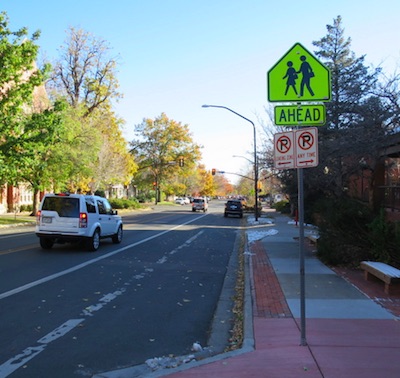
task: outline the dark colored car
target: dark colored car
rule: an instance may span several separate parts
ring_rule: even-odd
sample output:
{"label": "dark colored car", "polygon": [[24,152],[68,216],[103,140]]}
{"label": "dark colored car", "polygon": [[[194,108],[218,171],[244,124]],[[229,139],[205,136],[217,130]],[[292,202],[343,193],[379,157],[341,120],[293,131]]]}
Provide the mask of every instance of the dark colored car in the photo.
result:
{"label": "dark colored car", "polygon": [[243,205],[241,200],[228,200],[225,205],[224,217],[225,216],[226,217],[229,215],[238,215],[241,219],[243,216]]}

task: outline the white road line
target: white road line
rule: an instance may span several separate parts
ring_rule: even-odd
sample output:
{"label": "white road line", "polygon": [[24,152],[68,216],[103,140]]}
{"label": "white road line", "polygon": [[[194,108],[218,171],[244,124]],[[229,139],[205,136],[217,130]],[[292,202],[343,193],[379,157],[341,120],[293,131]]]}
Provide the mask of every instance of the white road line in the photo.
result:
{"label": "white road line", "polygon": [[[14,237],[16,236],[15,232],[14,234],[5,235],[1,235],[0,238],[0,240],[3,239]],[[18,236],[23,236],[32,235],[33,232],[20,232],[22,233],[18,233],[17,232]]]}
{"label": "white road line", "polygon": [[100,310],[107,304],[121,295],[126,291],[126,288],[121,288],[112,293],[109,293],[100,298],[99,302],[93,305],[91,305],[85,308],[81,314],[81,315],[86,316],[93,316],[95,311],[96,312]]}
{"label": "white road line", "polygon": [[84,319],[71,319],[66,322],[40,339],[36,343],[37,345],[26,348],[23,352],[11,358],[7,361],[0,365],[0,378],[4,378],[10,375],[16,370],[27,363],[27,362],[35,357],[40,353],[45,350],[46,346],[50,343],[59,338],[63,336],[84,321]]}
{"label": "white road line", "polygon": [[208,215],[204,214],[189,221],[171,228],[137,242],[131,244],[104,255],[98,257],[60,272],[44,277],[40,279],[19,287],[6,292],[0,294],[0,300],[24,291],[41,284],[52,280],[81,269],[85,267],[107,258],[122,252],[126,250],[149,241],[186,225],[192,223],[201,218]]}
{"label": "white road line", "polygon": [[[5,378],[24,365],[40,353],[45,350],[46,346],[50,343],[66,334],[84,321],[86,319],[70,319],[57,328],[41,338],[37,341],[35,346],[28,347],[21,353],[11,358],[0,366],[0,378]],[[98,258],[94,259],[89,262],[82,264],[59,273],[42,279],[3,294],[2,297],[8,296],[50,280],[76,270],[107,257],[123,251],[127,249],[155,238],[180,227],[188,224],[194,221],[194,219],[181,225],[177,226],[145,239]],[[112,293],[108,293],[99,299],[98,303],[87,307],[81,313],[82,316],[93,316],[95,312],[99,311],[107,304],[115,299],[126,291],[124,287]],[[167,254],[171,255],[179,251],[178,250],[188,246],[204,232],[200,231],[196,234],[187,240],[180,246]],[[140,278],[144,278],[145,274],[154,270],[147,268]],[[135,275],[134,279],[139,279]]]}

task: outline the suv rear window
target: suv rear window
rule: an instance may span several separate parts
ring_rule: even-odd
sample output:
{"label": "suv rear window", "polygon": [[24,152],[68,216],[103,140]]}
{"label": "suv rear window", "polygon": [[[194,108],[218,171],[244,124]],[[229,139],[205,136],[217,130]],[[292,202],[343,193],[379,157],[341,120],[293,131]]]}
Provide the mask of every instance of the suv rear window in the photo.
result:
{"label": "suv rear window", "polygon": [[232,205],[236,206],[240,208],[242,207],[242,202],[240,201],[228,201],[227,204],[228,206],[232,206]]}
{"label": "suv rear window", "polygon": [[94,200],[91,198],[86,197],[85,199],[87,211],[89,213],[96,213],[96,209]]}
{"label": "suv rear window", "polygon": [[205,201],[202,199],[193,199],[193,202],[196,203],[202,203]]}
{"label": "suv rear window", "polygon": [[60,217],[75,218],[79,218],[79,198],[55,197],[46,197],[44,201],[42,206],[42,210],[56,211]]}

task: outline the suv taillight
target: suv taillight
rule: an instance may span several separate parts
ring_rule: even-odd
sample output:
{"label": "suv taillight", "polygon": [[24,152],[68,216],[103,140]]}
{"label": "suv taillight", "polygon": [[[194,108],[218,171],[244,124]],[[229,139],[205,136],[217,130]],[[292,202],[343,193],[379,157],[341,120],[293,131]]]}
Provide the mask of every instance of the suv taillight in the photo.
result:
{"label": "suv taillight", "polygon": [[87,228],[88,218],[88,217],[87,213],[80,213],[79,218],[79,228]]}
{"label": "suv taillight", "polygon": [[42,210],[38,210],[36,216],[36,224],[39,225],[40,225],[41,211]]}

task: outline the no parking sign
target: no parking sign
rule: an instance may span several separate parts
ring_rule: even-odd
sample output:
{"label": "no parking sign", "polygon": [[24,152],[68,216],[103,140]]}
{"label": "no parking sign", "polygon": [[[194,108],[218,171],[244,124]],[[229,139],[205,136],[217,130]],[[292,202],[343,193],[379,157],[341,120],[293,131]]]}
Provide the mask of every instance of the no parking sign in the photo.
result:
{"label": "no parking sign", "polygon": [[303,168],[314,167],[318,166],[318,132],[317,128],[305,128],[298,130],[274,134],[274,164],[275,168],[280,169]]}
{"label": "no parking sign", "polygon": [[318,133],[317,128],[309,128],[305,129],[295,130],[296,152],[296,158],[295,167],[298,168],[314,167],[318,166]]}

